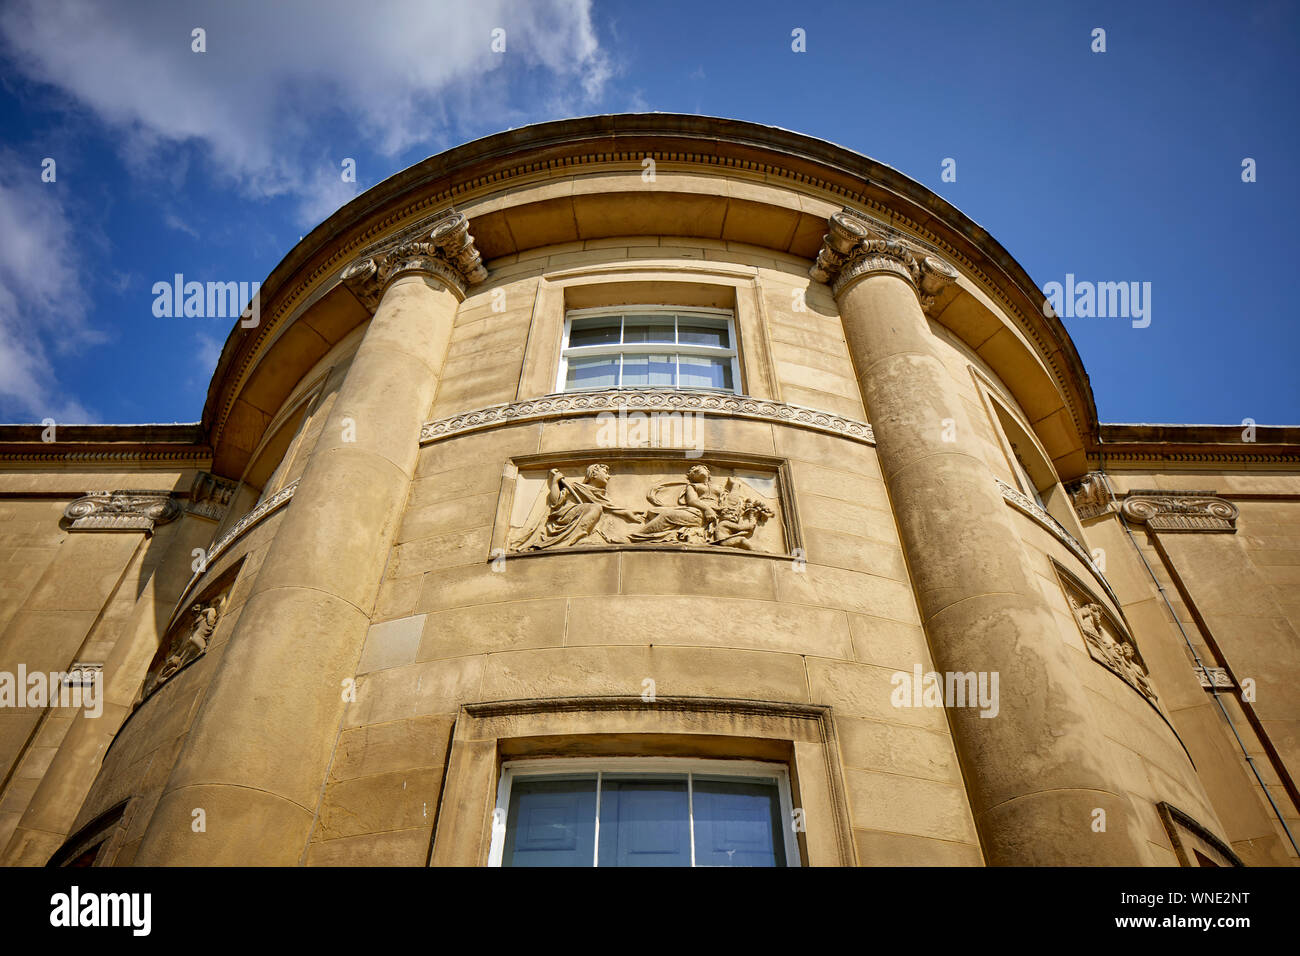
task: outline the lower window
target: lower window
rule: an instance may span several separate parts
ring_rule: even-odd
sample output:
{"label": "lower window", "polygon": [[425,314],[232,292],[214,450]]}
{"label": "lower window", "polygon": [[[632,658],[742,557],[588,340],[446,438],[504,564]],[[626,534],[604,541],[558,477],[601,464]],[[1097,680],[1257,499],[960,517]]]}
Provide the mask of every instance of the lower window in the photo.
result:
{"label": "lower window", "polygon": [[787,772],[782,765],[745,761],[662,758],[623,758],[619,759],[551,759],[507,762],[503,767],[494,817],[489,866],[799,866]]}

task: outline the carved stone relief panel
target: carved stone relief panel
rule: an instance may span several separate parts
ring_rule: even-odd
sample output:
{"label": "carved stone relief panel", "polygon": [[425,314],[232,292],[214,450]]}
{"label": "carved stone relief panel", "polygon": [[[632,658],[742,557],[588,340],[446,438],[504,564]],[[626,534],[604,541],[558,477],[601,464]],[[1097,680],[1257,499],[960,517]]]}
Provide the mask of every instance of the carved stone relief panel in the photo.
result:
{"label": "carved stone relief panel", "polygon": [[1158,699],[1150,680],[1147,667],[1133,639],[1097,598],[1073,577],[1058,566],[1056,571],[1091,658],[1118,676],[1155,705]]}
{"label": "carved stone relief panel", "polygon": [[229,586],[216,593],[191,605],[185,612],[178,615],[169,634],[153,660],[143,686],[141,699],[146,698],[188,664],[206,653],[219,620],[225,608]]}
{"label": "carved stone relief panel", "polygon": [[593,453],[590,457],[557,461],[519,461],[505,481],[509,500],[508,528],[502,548],[508,555],[607,547],[658,547],[719,549],[789,556],[796,546],[788,504],[788,480],[779,464],[738,460],[633,458]]}

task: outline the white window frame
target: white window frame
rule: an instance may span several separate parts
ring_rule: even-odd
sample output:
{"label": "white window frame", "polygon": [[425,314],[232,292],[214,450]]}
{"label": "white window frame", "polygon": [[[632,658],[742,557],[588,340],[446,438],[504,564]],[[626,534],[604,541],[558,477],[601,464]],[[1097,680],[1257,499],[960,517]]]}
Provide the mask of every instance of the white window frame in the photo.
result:
{"label": "white window frame", "polygon": [[492,835],[488,866],[501,867],[503,858],[512,784],[518,776],[547,776],[567,774],[594,774],[597,778],[596,818],[592,866],[596,865],[599,852],[600,777],[605,773],[669,773],[686,775],[688,786],[688,811],[691,866],[695,866],[693,794],[693,778],[695,774],[774,780],[777,785],[787,868],[802,866],[795,830],[788,769],[784,764],[759,761],[662,757],[625,757],[617,758],[585,757],[580,758],[548,758],[507,761],[503,763],[492,820]]}
{"label": "white window frame", "polygon": [[[619,384],[615,388],[682,390],[680,386],[622,386],[622,356],[628,354],[663,354],[667,353],[697,355],[731,360],[732,389],[689,388],[688,391],[704,390],[728,394],[743,394],[734,311],[725,309],[694,307],[687,308],[658,305],[629,305],[615,308],[594,308],[571,310],[565,316],[558,373],[555,391],[559,393],[605,390],[610,386],[565,389],[570,357],[585,357],[613,354],[619,355]],[[697,345],[666,343],[637,343],[629,345],[622,342],[625,319],[627,315],[662,314],[726,320],[729,348]],[[569,343],[573,319],[620,316],[620,343],[572,347]],[[679,367],[674,377],[680,382]]]}

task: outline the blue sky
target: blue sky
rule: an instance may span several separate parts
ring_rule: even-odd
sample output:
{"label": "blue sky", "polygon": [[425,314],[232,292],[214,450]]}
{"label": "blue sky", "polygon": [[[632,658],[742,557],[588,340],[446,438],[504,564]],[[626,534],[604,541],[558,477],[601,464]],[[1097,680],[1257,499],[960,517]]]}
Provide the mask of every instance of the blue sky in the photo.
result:
{"label": "blue sky", "polygon": [[[1102,422],[1300,423],[1296,317],[1292,303],[1300,201],[1295,95],[1300,86],[1300,5],[1292,3],[787,3],[375,2],[324,0],[96,3],[85,0],[7,0],[0,16],[0,421],[195,422],[230,320],[154,317],[152,286],[178,273],[199,281],[260,281],[308,230],[358,192],[435,152],[503,129],[572,115],[653,110],[729,116],[803,132],[869,155],[931,187],[991,232],[1041,286],[1073,274],[1078,281],[1150,283],[1150,325],[1136,329],[1128,318],[1065,318],[1092,381]],[[356,159],[357,184],[341,181],[344,158]],[[491,51],[492,29],[506,30],[506,52]],[[806,53],[790,49],[795,28],[806,30]],[[205,29],[206,53],[192,51],[194,27]],[[1256,161],[1256,182],[1242,182],[1242,160]],[[1091,51],[1097,27],[1105,29],[1105,53]],[[41,181],[46,158],[55,159],[55,182]],[[940,178],[947,158],[956,162],[956,182]]]}

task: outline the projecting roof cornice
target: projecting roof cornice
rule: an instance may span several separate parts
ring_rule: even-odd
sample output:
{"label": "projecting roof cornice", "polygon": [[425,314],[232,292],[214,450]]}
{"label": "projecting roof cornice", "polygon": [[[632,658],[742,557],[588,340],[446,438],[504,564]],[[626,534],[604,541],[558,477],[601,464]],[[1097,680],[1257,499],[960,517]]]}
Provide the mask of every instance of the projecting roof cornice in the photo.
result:
{"label": "projecting roof cornice", "polygon": [[1300,426],[1127,424],[1103,424],[1099,426],[1100,443],[1089,456],[1094,462],[1105,466],[1129,464],[1136,465],[1158,463],[1206,463],[1230,466],[1235,463],[1271,464],[1293,466],[1300,461]]}
{"label": "projecting roof cornice", "polygon": [[[826,204],[850,207],[933,248],[1005,310],[1054,379],[1085,450],[1098,441],[1095,406],[1083,365],[1059,318],[1044,314],[1042,294],[1020,265],[988,233],[945,200],[897,170],[839,146],[787,130],[729,119],[657,113],[605,115],[551,122],[495,134],[433,156],[383,181],[337,211],[293,248],[262,284],[259,326],[252,328],[235,327],[222,352],[201,421],[218,454],[231,422],[232,409],[264,353],[306,304],[323,299],[336,285],[341,272],[368,247],[421,218],[452,206],[465,212],[484,262],[520,251],[521,244],[541,245],[542,233],[528,238],[500,225],[486,200],[519,185],[536,183],[566,172],[616,171],[641,173],[645,159],[653,159],[661,171],[694,172],[774,183],[817,200],[806,210],[791,210],[788,229],[779,234],[757,233],[740,240],[814,260],[826,231]],[[686,215],[683,228],[713,229],[714,219]],[[585,234],[577,212],[567,218],[576,239],[605,237]],[[256,428],[236,415],[236,431]],[[747,200],[729,197],[738,209]],[[564,224],[564,214],[548,218]],[[562,196],[555,210],[565,210]]]}
{"label": "projecting roof cornice", "polygon": [[120,463],[197,466],[211,458],[212,450],[202,440],[202,429],[198,423],[178,424],[107,424],[85,425],[59,424],[52,428],[37,424],[0,425],[0,462],[14,463],[87,465]]}

